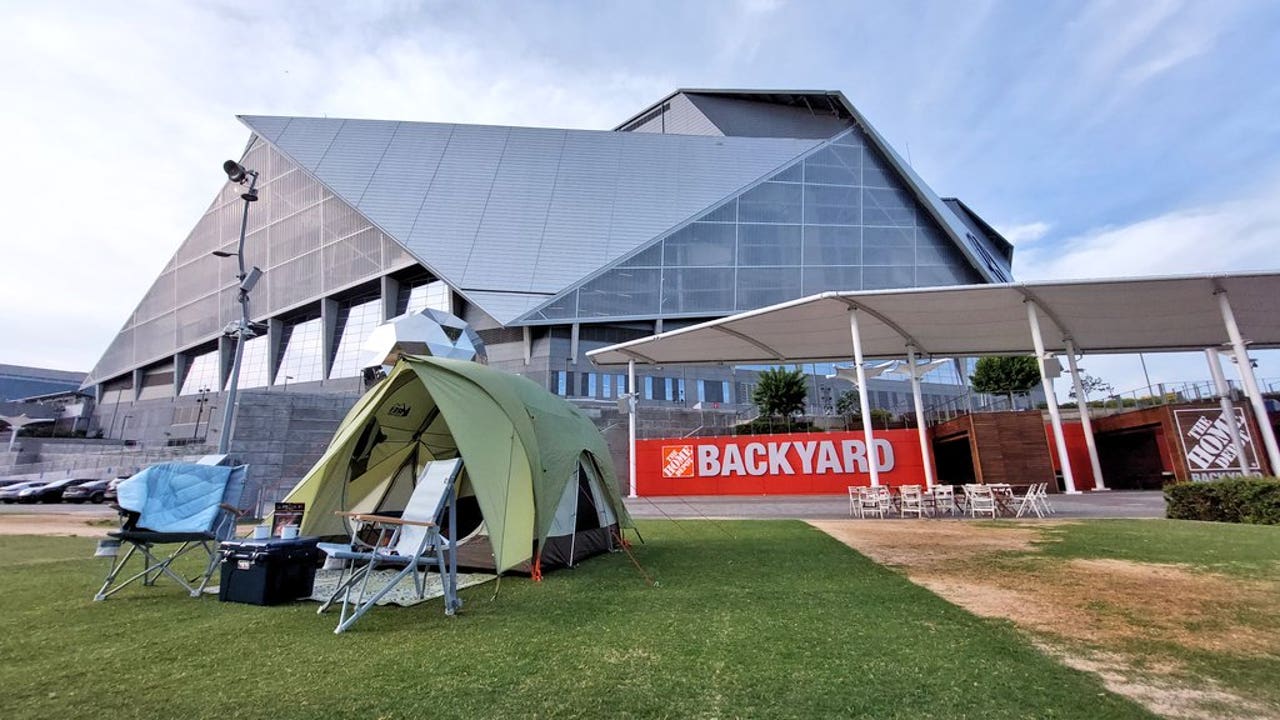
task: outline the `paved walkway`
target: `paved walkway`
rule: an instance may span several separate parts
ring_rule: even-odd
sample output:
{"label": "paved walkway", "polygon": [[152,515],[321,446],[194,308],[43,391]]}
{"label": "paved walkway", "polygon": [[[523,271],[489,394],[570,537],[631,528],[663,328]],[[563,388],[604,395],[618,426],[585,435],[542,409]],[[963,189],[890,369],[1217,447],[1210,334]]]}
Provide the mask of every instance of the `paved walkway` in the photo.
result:
{"label": "paved walkway", "polygon": [[[629,498],[624,502],[634,518],[741,518],[846,519],[850,517],[848,500],[846,495],[793,495],[789,496],[708,496]],[[1059,494],[1048,496],[1056,512],[1053,518],[1164,518],[1164,501],[1161,491],[1109,491],[1071,495]]]}

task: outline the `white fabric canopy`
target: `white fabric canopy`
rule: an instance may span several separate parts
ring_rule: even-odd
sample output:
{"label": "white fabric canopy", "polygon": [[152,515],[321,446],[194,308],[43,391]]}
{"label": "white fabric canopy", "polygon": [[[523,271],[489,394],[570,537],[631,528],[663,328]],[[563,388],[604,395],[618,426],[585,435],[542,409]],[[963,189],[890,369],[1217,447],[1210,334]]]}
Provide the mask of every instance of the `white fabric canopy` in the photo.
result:
{"label": "white fabric canopy", "polygon": [[847,360],[851,355],[849,310],[857,307],[864,354],[869,358],[903,357],[912,343],[920,354],[938,356],[1025,354],[1034,352],[1025,302],[1035,302],[1047,352],[1063,352],[1069,338],[1078,352],[1101,353],[1199,350],[1230,342],[1216,293],[1225,291],[1244,339],[1259,348],[1280,347],[1280,272],[1000,284],[880,291],[828,292],[589,352],[592,362],[604,366],[637,363],[758,363]]}

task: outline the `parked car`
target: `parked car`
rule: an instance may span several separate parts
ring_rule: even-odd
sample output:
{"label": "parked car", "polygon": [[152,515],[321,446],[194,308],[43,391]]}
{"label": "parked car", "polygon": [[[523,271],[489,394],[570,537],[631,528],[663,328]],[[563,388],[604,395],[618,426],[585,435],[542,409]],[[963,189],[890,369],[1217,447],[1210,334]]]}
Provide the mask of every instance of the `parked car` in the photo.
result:
{"label": "parked car", "polygon": [[88,502],[101,503],[105,501],[107,487],[110,480],[97,480],[67,487],[62,496],[63,502],[78,503]]}
{"label": "parked car", "polygon": [[61,502],[65,490],[73,486],[94,482],[95,478],[69,478],[43,484],[38,487],[25,489],[18,493],[17,499],[18,503],[54,503]]}
{"label": "parked car", "polygon": [[107,482],[108,483],[104,497],[105,501],[113,503],[117,501],[118,497],[117,492],[118,485],[125,480],[129,479],[130,476],[119,476]]}
{"label": "parked car", "polygon": [[18,501],[19,494],[30,489],[34,489],[39,488],[47,484],[47,481],[27,481],[6,486],[0,490],[0,502],[10,504]]}

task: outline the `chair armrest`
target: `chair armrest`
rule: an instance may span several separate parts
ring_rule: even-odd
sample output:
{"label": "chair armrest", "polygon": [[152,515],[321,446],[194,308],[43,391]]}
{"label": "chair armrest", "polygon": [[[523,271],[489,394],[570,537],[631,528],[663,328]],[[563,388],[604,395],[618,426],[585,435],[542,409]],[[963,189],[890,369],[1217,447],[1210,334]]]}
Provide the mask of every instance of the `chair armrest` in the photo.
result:
{"label": "chair armrest", "polygon": [[363,513],[343,512],[339,511],[334,514],[351,518],[361,522],[377,523],[393,525],[409,525],[425,527],[436,527],[435,522],[407,520],[402,518]]}
{"label": "chair armrest", "polygon": [[237,518],[242,517],[247,514],[248,510],[242,510],[226,503],[220,503],[218,508],[229,512],[236,516]]}

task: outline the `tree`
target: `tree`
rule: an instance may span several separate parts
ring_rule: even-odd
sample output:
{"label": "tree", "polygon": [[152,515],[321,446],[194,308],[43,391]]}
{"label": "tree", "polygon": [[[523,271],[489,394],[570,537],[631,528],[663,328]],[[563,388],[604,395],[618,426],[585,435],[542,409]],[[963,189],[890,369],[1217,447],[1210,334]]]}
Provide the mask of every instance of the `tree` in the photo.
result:
{"label": "tree", "polygon": [[1012,408],[1014,395],[1026,393],[1040,381],[1039,369],[1035,358],[1030,356],[1008,356],[1004,357],[982,357],[976,364],[974,374],[969,377],[975,391],[982,393],[1005,395],[1009,398]]}
{"label": "tree", "polygon": [[752,395],[752,400],[759,410],[762,416],[770,417],[777,416],[788,418],[803,412],[807,393],[807,385],[805,373],[798,369],[792,370],[779,367],[766,370],[760,373],[757,385]]}
{"label": "tree", "polygon": [[[1108,396],[1115,392],[1112,385],[1097,377],[1081,371],[1080,376],[1080,384],[1084,393],[1086,402],[1092,393],[1101,392]],[[1076,396],[1074,383],[1069,395],[1073,400]]]}
{"label": "tree", "polygon": [[837,399],[835,407],[837,414],[843,418],[846,425],[846,429],[853,429],[855,423],[860,426],[861,424],[861,413],[859,392],[855,389],[845,390]]}

